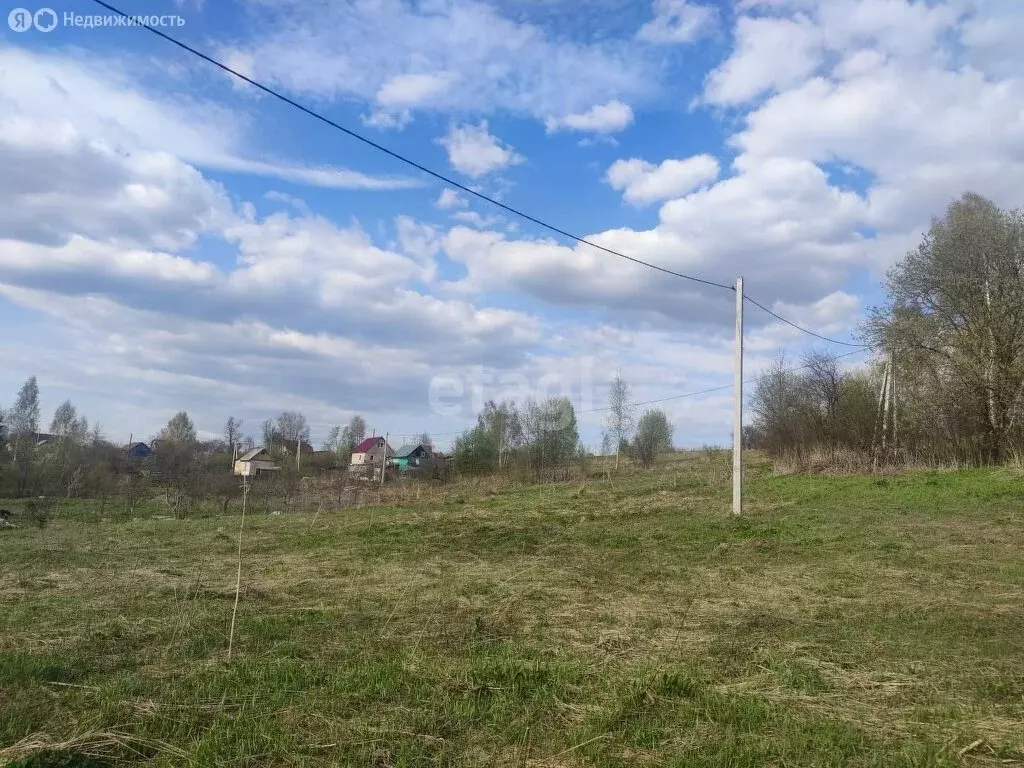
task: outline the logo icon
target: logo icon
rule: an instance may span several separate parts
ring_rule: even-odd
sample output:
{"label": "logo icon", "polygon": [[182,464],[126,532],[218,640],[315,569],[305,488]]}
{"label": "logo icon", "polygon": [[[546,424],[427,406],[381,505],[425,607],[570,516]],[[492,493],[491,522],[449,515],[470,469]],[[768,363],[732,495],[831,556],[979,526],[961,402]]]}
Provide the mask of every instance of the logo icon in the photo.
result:
{"label": "logo icon", "polygon": [[58,17],[54,10],[46,7],[38,9],[35,13],[27,9],[18,7],[10,11],[8,17],[8,24],[11,30],[18,32],[24,32],[34,27],[41,32],[49,32],[54,30],[58,24]]}
{"label": "logo icon", "polygon": [[33,14],[28,10],[24,8],[15,8],[8,14],[8,25],[13,31],[20,32],[26,31],[32,27],[33,23]]}
{"label": "logo icon", "polygon": [[56,14],[53,9],[47,8],[41,8],[35,12],[33,19],[34,25],[39,32],[50,32],[56,27],[58,22]]}

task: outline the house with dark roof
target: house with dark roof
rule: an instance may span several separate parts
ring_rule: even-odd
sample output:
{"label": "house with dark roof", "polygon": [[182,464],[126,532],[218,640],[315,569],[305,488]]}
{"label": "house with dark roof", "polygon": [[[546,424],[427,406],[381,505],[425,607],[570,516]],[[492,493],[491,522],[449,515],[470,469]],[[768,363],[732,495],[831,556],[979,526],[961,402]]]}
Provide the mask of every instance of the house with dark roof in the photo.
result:
{"label": "house with dark roof", "polygon": [[406,444],[397,449],[390,463],[400,471],[406,471],[420,467],[431,455],[430,449],[422,443]]}
{"label": "house with dark roof", "polygon": [[143,459],[149,457],[152,453],[151,449],[145,442],[131,442],[126,449],[126,454],[129,459]]}
{"label": "house with dark roof", "polygon": [[394,456],[394,452],[387,443],[386,439],[382,436],[375,436],[363,439],[353,450],[350,468],[356,470],[368,466],[379,467],[385,463]]}

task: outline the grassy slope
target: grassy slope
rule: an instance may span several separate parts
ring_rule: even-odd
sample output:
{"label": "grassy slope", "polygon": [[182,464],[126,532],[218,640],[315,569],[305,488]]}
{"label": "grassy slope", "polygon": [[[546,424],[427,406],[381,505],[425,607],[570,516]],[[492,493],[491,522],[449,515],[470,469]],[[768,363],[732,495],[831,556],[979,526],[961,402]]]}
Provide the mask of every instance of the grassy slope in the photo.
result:
{"label": "grassy slope", "polygon": [[729,520],[725,469],[692,458],[659,471],[579,484],[449,496],[447,502],[319,515],[251,516],[246,521],[244,587],[232,666],[224,663],[234,584],[237,517],[96,522],[57,519],[48,529],[0,530],[0,747],[13,759],[38,741],[72,739],[155,765],[747,766],[1024,764],[1024,484],[1002,472],[928,473],[887,478],[761,477],[750,482],[749,517]]}

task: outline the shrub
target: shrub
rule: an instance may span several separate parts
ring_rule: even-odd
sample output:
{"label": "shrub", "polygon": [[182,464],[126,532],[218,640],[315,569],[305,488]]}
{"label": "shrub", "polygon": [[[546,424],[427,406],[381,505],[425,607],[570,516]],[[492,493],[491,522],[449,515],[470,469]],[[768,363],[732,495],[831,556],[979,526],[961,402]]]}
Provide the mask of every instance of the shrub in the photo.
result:
{"label": "shrub", "polygon": [[52,508],[52,501],[41,497],[37,500],[30,500],[25,507],[25,516],[27,521],[40,529],[44,528],[49,524]]}

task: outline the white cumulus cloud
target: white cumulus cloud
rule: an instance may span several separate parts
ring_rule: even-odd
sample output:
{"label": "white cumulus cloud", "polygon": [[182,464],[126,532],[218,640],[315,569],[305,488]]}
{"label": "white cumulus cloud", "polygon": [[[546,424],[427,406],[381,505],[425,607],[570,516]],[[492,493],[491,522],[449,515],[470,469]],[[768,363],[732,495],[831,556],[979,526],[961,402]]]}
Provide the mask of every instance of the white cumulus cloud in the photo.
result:
{"label": "white cumulus cloud", "polygon": [[621,131],[630,126],[634,120],[633,111],[629,105],[617,100],[613,100],[604,104],[596,105],[585,112],[570,114],[560,118],[548,118],[545,122],[547,132],[551,133],[561,130],[569,130],[598,133],[613,133]]}
{"label": "white cumulus cloud", "polygon": [[369,114],[361,115],[361,122],[365,125],[383,130],[403,130],[413,119],[412,112],[408,109],[391,110],[390,109],[373,109]]}
{"label": "white cumulus cloud", "polygon": [[477,125],[468,124],[452,125],[447,135],[437,140],[446,149],[450,164],[458,171],[473,178],[478,178],[513,165],[524,162],[524,158],[511,147],[504,144],[496,137],[489,132],[486,120]]}
{"label": "white cumulus cloud", "polygon": [[144,77],[154,75],[148,62],[121,61],[70,53],[43,52],[0,46],[0,72],[18,75],[0,77],[0,114],[72,124],[77,132],[88,139],[97,138],[118,151],[163,151],[200,167],[273,177],[324,187],[346,189],[384,189],[407,188],[419,183],[408,178],[379,177],[342,167],[307,167],[276,157],[256,147],[255,127],[248,114],[182,94],[163,94],[142,84]]}
{"label": "white cumulus cloud", "polygon": [[717,10],[711,6],[697,4],[686,0],[654,0],[654,18],[642,26],[637,35],[641,40],[660,44],[689,43],[699,38],[715,25],[717,18]]}
{"label": "white cumulus cloud", "polygon": [[468,203],[464,197],[456,190],[447,186],[441,192],[435,203],[436,207],[443,210],[463,208],[467,207]]}
{"label": "white cumulus cloud", "polygon": [[814,71],[819,64],[823,49],[823,37],[820,28],[805,18],[755,18],[744,16],[738,20],[736,28],[736,44],[732,55],[717,69],[707,77],[705,99],[710,103],[718,105],[732,105],[744,103],[771,89],[786,87],[800,82]]}
{"label": "white cumulus cloud", "polygon": [[[624,101],[651,100],[661,91],[662,56],[635,44],[631,36],[583,40],[523,19],[514,9],[477,0],[417,2],[394,0],[338,3],[333,0],[286,0],[248,4],[259,31],[243,45],[255,63],[257,76],[298,93],[329,99],[358,99],[389,111],[405,108],[443,112],[487,114],[499,111],[542,119],[555,115],[574,114],[616,98]],[[677,27],[665,27],[671,35]]]}
{"label": "white cumulus cloud", "polygon": [[443,72],[439,73],[406,73],[395,75],[382,84],[376,95],[376,102],[385,107],[412,107],[427,103],[447,89],[458,78],[452,73]]}
{"label": "white cumulus cloud", "polygon": [[634,204],[643,204],[679,196],[717,179],[720,172],[718,161],[710,155],[704,154],[682,160],[668,159],[657,165],[636,158],[618,160],[606,172],[606,182],[615,189],[623,191],[625,200]]}

